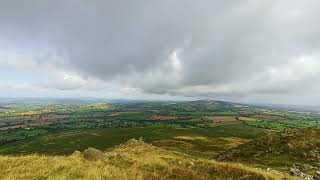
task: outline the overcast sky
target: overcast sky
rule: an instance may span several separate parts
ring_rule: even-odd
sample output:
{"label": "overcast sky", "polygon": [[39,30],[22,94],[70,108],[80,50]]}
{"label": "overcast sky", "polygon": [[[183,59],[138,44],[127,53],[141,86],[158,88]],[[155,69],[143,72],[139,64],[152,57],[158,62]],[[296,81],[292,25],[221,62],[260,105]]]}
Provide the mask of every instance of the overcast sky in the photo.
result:
{"label": "overcast sky", "polygon": [[249,102],[293,104],[320,104],[320,17],[320,0],[164,0],[52,0],[0,0],[0,97],[91,97],[145,99],[197,99],[208,98],[234,101]]}

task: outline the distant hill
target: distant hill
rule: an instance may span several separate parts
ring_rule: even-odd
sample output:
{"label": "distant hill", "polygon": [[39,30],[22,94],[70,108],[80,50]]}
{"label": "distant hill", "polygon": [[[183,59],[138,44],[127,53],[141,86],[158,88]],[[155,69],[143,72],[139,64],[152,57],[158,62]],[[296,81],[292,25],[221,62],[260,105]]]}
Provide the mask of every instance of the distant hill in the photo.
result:
{"label": "distant hill", "polygon": [[0,98],[0,105],[7,104],[45,104],[50,105],[54,104],[73,105],[85,104],[89,104],[105,102],[107,101],[105,99],[87,98],[45,98]]}
{"label": "distant hill", "polygon": [[259,180],[268,179],[277,179],[290,178],[278,172],[267,172],[263,170],[250,167],[238,164],[217,162],[212,160],[207,160],[195,158],[179,153],[161,149],[145,143],[142,141],[133,139],[122,145],[118,146],[111,151],[105,152],[90,148],[82,152],[76,152],[70,156],[44,156],[34,155],[13,157],[7,156],[0,156],[0,179],[152,179],[198,179],[255,179]]}
{"label": "distant hill", "polygon": [[288,111],[305,112],[319,113],[320,111],[320,107],[318,106],[310,106],[304,105],[306,106],[300,105],[293,105],[275,104],[257,103],[249,103],[249,105],[263,108],[276,109],[274,110]]}
{"label": "distant hill", "polygon": [[0,106],[0,112],[5,112],[11,109],[10,107]]}
{"label": "distant hill", "polygon": [[185,104],[191,106],[195,108],[199,108],[216,109],[226,109],[231,110],[234,108],[238,108],[251,107],[251,105],[249,105],[238,103],[231,102],[225,101],[216,100],[204,99],[205,100],[189,101],[181,102],[181,104]]}

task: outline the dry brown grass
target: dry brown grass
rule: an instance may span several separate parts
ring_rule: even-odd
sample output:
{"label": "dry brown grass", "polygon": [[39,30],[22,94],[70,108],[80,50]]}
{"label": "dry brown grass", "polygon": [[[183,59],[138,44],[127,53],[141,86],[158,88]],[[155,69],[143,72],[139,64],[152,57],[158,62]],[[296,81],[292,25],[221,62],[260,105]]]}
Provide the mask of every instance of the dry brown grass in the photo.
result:
{"label": "dry brown grass", "polygon": [[270,121],[279,120],[286,120],[286,118],[278,115],[268,114],[265,114],[261,115],[255,115],[251,118],[254,118],[260,120],[272,120]]}
{"label": "dry brown grass", "polygon": [[286,177],[282,174],[273,174],[257,169],[248,167],[240,164],[224,163],[218,162],[211,160],[200,159],[174,152],[161,149],[144,143],[140,141],[139,142],[121,145],[110,152],[105,152],[105,157],[95,161],[90,161],[85,159],[80,155],[66,156],[48,156],[34,155],[17,157],[3,156],[0,157],[0,179],[78,179],[241,179],[281,179]]}
{"label": "dry brown grass", "polygon": [[220,138],[227,141],[228,142],[227,145],[232,148],[236,147],[240,145],[251,141],[252,140],[236,137],[227,137],[223,138]]}

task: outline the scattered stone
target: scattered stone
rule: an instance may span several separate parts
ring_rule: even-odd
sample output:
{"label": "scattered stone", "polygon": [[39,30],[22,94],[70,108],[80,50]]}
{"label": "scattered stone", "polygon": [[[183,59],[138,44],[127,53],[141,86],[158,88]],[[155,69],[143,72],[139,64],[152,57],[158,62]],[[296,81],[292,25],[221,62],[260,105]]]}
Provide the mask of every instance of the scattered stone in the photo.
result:
{"label": "scattered stone", "polygon": [[268,169],[265,171],[269,172],[273,169],[269,168],[266,168]]}
{"label": "scattered stone", "polygon": [[305,169],[316,169],[316,168],[309,164],[304,164],[303,167]]}
{"label": "scattered stone", "polygon": [[299,177],[302,179],[307,180],[311,180],[313,179],[312,176],[305,174],[299,169],[295,166],[294,165],[291,169],[290,167],[290,175],[294,176]]}
{"label": "scattered stone", "polygon": [[126,144],[127,145],[132,145],[141,144],[145,144],[145,143],[142,137],[141,136],[138,140],[134,138],[127,141]]}
{"label": "scattered stone", "polygon": [[319,170],[317,172],[316,170],[315,176],[314,174],[313,180],[320,180],[320,170]]}
{"label": "scattered stone", "polygon": [[310,175],[306,175],[302,178],[304,178],[304,180],[313,180],[313,177]]}
{"label": "scattered stone", "polygon": [[89,148],[85,150],[84,149],[83,155],[85,159],[90,160],[95,160],[102,159],[104,156],[103,152],[94,148],[91,147]]}
{"label": "scattered stone", "polygon": [[190,168],[195,166],[195,163],[192,161],[180,161],[182,160],[178,161],[178,164],[185,167]]}
{"label": "scattered stone", "polygon": [[194,163],[192,161],[188,161],[188,165],[192,167],[194,166]]}
{"label": "scattered stone", "polygon": [[105,154],[104,152],[105,156],[112,157],[110,156],[115,156],[116,153],[110,152],[105,152]]}
{"label": "scattered stone", "polygon": [[289,150],[294,149],[294,146],[292,144],[288,143],[287,142],[286,146]]}
{"label": "scattered stone", "polygon": [[296,166],[294,166],[290,168],[290,175],[294,176],[301,177],[304,173],[299,170]]}
{"label": "scattered stone", "polygon": [[140,142],[134,138],[129,140],[125,143],[128,145],[132,145],[137,144]]}
{"label": "scattered stone", "polygon": [[[280,174],[278,175],[282,174],[282,173],[276,170],[271,168],[268,168],[264,171],[274,174]],[[262,170],[261,168],[260,170]]]}
{"label": "scattered stone", "polygon": [[143,137],[140,137],[138,140],[139,142],[144,143],[144,141]]}

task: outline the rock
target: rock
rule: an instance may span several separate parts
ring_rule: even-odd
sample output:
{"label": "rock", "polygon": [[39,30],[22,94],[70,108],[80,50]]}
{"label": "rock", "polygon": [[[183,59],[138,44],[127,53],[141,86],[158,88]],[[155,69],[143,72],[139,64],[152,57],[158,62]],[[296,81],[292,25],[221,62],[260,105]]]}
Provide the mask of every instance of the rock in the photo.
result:
{"label": "rock", "polygon": [[[275,174],[280,174],[282,173],[278,171],[271,168],[268,168],[264,171],[269,172]],[[262,170],[261,168],[260,170]]]}
{"label": "rock", "polygon": [[95,160],[102,159],[104,156],[103,152],[94,148],[91,147],[89,148],[85,150],[84,149],[83,155],[85,159],[90,160]]}
{"label": "rock", "polygon": [[317,171],[316,172],[314,176],[313,175],[313,180],[320,180],[320,170],[319,170]]}
{"label": "rock", "polygon": [[266,168],[268,169],[265,171],[269,172],[273,169],[269,168]]}
{"label": "rock", "polygon": [[141,136],[138,140],[134,138],[127,141],[126,144],[127,145],[132,145],[141,144],[145,144],[145,143],[142,137]]}
{"label": "rock", "polygon": [[296,166],[292,166],[294,167],[290,168],[290,175],[294,176],[299,177],[302,179],[307,180],[312,180],[312,177],[309,175],[305,174],[299,170]]}
{"label": "rock", "polygon": [[137,140],[141,143],[144,143],[144,141],[143,137],[141,137]]}
{"label": "rock", "polygon": [[287,143],[285,147],[289,149],[289,150],[294,149],[294,146],[292,144],[288,143]]}
{"label": "rock", "polygon": [[303,173],[296,167],[294,166],[290,168],[290,175],[300,177],[305,173]]}
{"label": "rock", "polygon": [[128,145],[132,145],[137,144],[140,142],[134,138],[129,140],[125,143]]}
{"label": "rock", "polygon": [[194,162],[190,161],[188,161],[187,164],[187,166],[192,167],[194,166]]}
{"label": "rock", "polygon": [[114,156],[115,153],[111,152],[105,152],[104,155],[108,157],[110,157]]}
{"label": "rock", "polygon": [[74,151],[74,153],[70,156],[76,157],[80,157],[84,155],[79,151]]}
{"label": "rock", "polygon": [[303,167],[305,169],[314,169],[316,168],[311,165],[309,164],[304,164]]}

